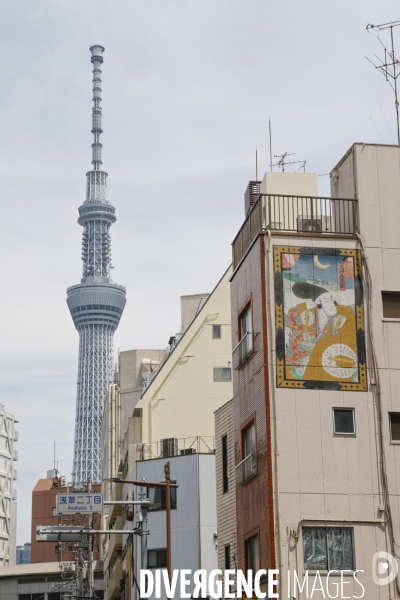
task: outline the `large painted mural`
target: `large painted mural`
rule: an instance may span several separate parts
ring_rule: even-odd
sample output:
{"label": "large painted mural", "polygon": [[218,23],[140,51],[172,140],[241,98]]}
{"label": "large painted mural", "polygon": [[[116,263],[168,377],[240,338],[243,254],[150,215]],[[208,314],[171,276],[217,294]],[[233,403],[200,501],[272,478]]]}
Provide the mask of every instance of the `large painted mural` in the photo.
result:
{"label": "large painted mural", "polygon": [[277,387],[291,387],[309,389],[350,390],[358,391],[367,389],[365,351],[365,337],[362,284],[359,251],[350,249],[274,246],[274,270],[277,368]]}

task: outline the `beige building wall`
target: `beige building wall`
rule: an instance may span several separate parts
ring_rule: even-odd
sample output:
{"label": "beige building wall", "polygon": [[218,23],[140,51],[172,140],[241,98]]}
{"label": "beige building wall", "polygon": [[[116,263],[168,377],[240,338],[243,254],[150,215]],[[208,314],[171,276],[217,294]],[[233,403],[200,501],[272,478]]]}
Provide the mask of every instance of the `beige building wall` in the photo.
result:
{"label": "beige building wall", "polygon": [[[293,595],[293,587],[288,592],[287,569],[304,573],[302,527],[350,527],[353,531],[355,569],[364,570],[357,577],[366,589],[364,598],[370,600],[400,597],[395,585],[377,587],[372,580],[372,558],[375,552],[384,550],[392,554],[400,547],[399,498],[400,444],[390,442],[389,411],[400,412],[400,319],[383,319],[381,291],[400,291],[400,151],[399,147],[356,144],[333,171],[332,189],[336,197],[358,198],[360,239],[328,239],[320,237],[273,236],[266,254],[267,290],[270,306],[275,306],[271,246],[276,245],[358,249],[363,242],[366,261],[371,274],[372,286],[368,287],[364,279],[364,305],[367,339],[368,391],[337,391],[310,389],[285,389],[276,387],[275,343],[274,334],[276,330],[274,310],[269,311],[269,350],[270,392],[275,415],[272,421],[276,460],[274,466],[274,502],[278,565],[284,575],[281,580],[283,598]],[[333,410],[337,407],[354,408],[356,436],[337,436],[333,434]],[[359,596],[362,591],[350,573],[345,579],[345,596]],[[387,487],[382,472],[379,426],[379,405],[382,416],[383,449],[386,463]],[[377,357],[380,378],[372,369],[372,349]],[[372,330],[374,346],[368,338],[368,326]],[[340,576],[332,575],[331,584],[340,582]],[[322,592],[317,592],[313,597],[322,598]],[[324,583],[326,591],[326,574],[322,574]],[[390,500],[390,512],[387,500],[387,492]],[[395,544],[391,544],[392,530]],[[372,300],[368,306],[368,293]]]}
{"label": "beige building wall", "polygon": [[[142,442],[149,447],[153,453],[157,453],[161,439],[174,437],[180,439],[201,436],[210,443],[214,441],[214,411],[232,397],[232,380],[214,381],[214,368],[231,368],[231,324],[229,280],[231,273],[230,267],[215,288],[151,383],[135,408],[142,411]],[[221,338],[213,338],[213,325],[220,326]]]}
{"label": "beige building wall", "polygon": [[[217,508],[218,538],[218,568],[222,570],[226,569],[226,548],[229,548],[230,569],[237,569],[237,544],[236,521],[236,501],[235,478],[234,432],[234,423],[233,400],[230,400],[215,412],[215,437],[216,459],[216,486]],[[223,460],[222,439],[226,435],[227,445],[227,490],[224,489],[223,472]]]}

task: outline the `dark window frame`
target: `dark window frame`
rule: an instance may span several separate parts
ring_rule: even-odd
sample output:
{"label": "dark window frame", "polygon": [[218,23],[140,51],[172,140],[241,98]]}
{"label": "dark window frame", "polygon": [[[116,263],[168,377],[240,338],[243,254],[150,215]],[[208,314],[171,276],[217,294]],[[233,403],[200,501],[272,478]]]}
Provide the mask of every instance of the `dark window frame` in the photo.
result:
{"label": "dark window frame", "polygon": [[[147,508],[148,511],[151,512],[166,510],[166,490],[154,488],[147,488],[147,498],[150,499],[149,492],[153,490],[155,495],[160,494],[160,502],[161,506],[159,508],[158,506],[152,507],[149,505]],[[175,510],[177,507],[177,488],[170,487],[171,510]],[[176,483],[176,480],[171,480],[171,483]]]}
{"label": "dark window frame", "polygon": [[[261,528],[257,527],[246,534],[243,538],[244,547],[245,567],[246,573],[250,567],[248,563],[248,544],[252,539],[257,538],[258,546],[258,568],[260,569],[261,562],[260,543],[260,529]],[[255,573],[252,574],[255,576]]]}
{"label": "dark window frame", "polygon": [[224,565],[225,570],[230,569],[231,567],[230,547],[230,544],[224,546]]}
{"label": "dark window frame", "polygon": [[222,493],[224,494],[229,491],[229,487],[228,464],[228,435],[226,434],[221,437],[221,444],[222,450],[221,454],[222,460]]}
{"label": "dark window frame", "polygon": [[[383,318],[386,319],[400,320],[400,291],[395,291],[381,290],[382,304],[382,310]],[[398,301],[398,304],[395,300],[395,297]],[[397,312],[397,315],[393,314]]]}
{"label": "dark window frame", "polygon": [[[333,432],[334,436],[338,436],[342,437],[345,436],[355,437],[356,435],[355,407],[333,407],[332,409],[333,421]],[[353,421],[353,432],[344,432],[336,431],[335,412],[336,411],[343,411],[350,412],[352,413]]]}
{"label": "dark window frame", "polygon": [[258,462],[257,439],[256,414],[255,411],[241,426],[241,459],[242,461],[246,458],[245,453],[245,432],[250,428],[248,427],[254,426],[254,438],[255,460],[255,469],[253,473],[249,476],[243,479],[242,484],[243,485],[254,478],[258,472]]}
{"label": "dark window frame", "polygon": [[[147,564],[149,569],[154,569],[163,568],[167,566],[167,548],[156,548],[154,549],[148,549],[147,552]],[[155,552],[156,554],[156,564],[150,564],[150,553],[154,553]]]}
{"label": "dark window frame", "polygon": [[400,444],[400,437],[399,435],[399,439],[393,439],[392,428],[392,415],[395,415],[399,417],[399,422],[400,420],[400,412],[398,411],[389,411],[388,415],[389,417],[389,425],[390,439],[390,443],[396,445],[396,444]]}

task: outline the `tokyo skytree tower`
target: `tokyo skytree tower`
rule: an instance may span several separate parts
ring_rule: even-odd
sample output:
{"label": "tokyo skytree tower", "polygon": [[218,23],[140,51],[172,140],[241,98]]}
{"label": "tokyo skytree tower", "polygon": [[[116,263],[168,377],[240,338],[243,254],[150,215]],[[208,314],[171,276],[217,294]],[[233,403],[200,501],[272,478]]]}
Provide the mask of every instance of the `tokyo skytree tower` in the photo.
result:
{"label": "tokyo skytree tower", "polygon": [[102,442],[101,437],[103,408],[108,385],[112,375],[113,357],[113,336],[118,326],[126,301],[126,288],[113,283],[110,277],[111,259],[111,241],[109,231],[112,223],[116,222],[115,209],[107,199],[107,173],[101,170],[102,161],[101,156],[102,144],[100,143],[102,110],[101,105],[101,79],[104,48],[98,44],[90,48],[93,67],[93,92],[92,129],[94,140],[92,147],[92,158],[93,170],[87,173],[86,199],[79,208],[78,223],[83,226],[82,245],[83,275],[80,283],[67,289],[67,303],[80,338],[77,391],[73,470],[73,482],[80,483],[85,481],[90,477],[95,484],[102,481],[101,457],[102,453]]}

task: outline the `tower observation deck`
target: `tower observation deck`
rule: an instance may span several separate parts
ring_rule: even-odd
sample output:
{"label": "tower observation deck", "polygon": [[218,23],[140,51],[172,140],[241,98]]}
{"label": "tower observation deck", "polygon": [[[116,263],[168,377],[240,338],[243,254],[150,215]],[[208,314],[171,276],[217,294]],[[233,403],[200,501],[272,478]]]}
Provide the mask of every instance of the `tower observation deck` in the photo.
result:
{"label": "tower observation deck", "polygon": [[73,482],[84,482],[90,477],[93,483],[100,483],[102,479],[101,461],[102,447],[101,437],[103,408],[108,384],[111,378],[113,361],[113,336],[118,326],[126,301],[126,291],[124,287],[113,283],[110,277],[111,261],[111,241],[109,231],[111,226],[116,220],[115,209],[107,199],[107,173],[101,170],[102,160],[102,146],[100,136],[102,132],[101,79],[104,48],[97,44],[90,48],[93,67],[93,89],[92,132],[94,136],[92,147],[92,158],[93,170],[87,173],[86,199],[79,208],[78,223],[83,226],[82,245],[83,275],[80,283],[67,289],[67,303],[80,338],[77,390],[73,470]]}

